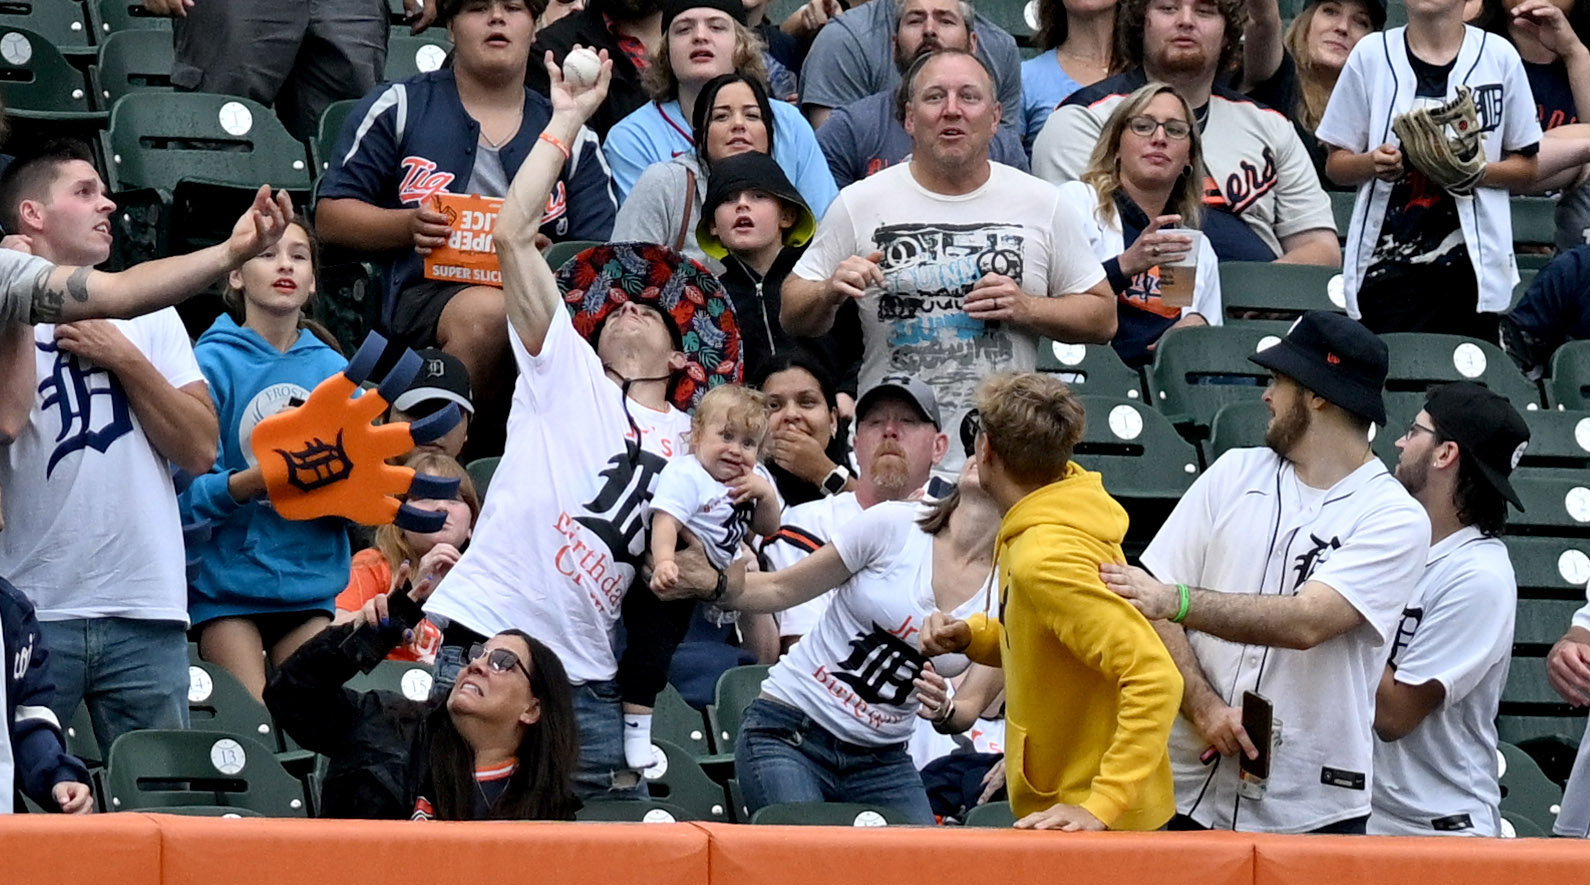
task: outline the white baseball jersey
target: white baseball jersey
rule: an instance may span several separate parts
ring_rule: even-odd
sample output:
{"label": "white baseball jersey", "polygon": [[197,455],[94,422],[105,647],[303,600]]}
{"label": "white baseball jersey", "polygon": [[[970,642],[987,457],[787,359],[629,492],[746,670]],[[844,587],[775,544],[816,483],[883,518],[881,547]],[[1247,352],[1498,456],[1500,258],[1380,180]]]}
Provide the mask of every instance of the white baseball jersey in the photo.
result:
{"label": "white baseball jersey", "polygon": [[[864,510],[854,492],[844,492],[834,496],[817,499],[789,508],[784,515],[784,523],[778,532],[768,538],[760,549],[771,570],[788,568],[831,541],[836,530],[861,514]],[[780,637],[802,637],[815,626],[828,606],[833,591],[829,591],[815,598],[775,614]]]}
{"label": "white baseball jersey", "polygon": [[1178,810],[1205,827],[1288,833],[1304,832],[1370,814],[1374,697],[1390,641],[1426,560],[1431,529],[1425,512],[1375,458],[1326,490],[1309,489],[1298,479],[1290,463],[1266,448],[1229,450],[1191,486],[1142,556],[1142,565],[1161,580],[1235,594],[1294,595],[1309,580],[1329,585],[1355,608],[1365,623],[1306,651],[1231,642],[1190,629],[1186,635],[1213,690],[1231,706],[1240,706],[1244,691],[1253,690],[1272,701],[1282,740],[1273,755],[1267,794],[1260,801],[1239,798],[1237,760],[1218,756],[1207,766],[1198,760],[1210,744],[1182,716],[1174,723],[1170,743]]}
{"label": "white baseball jersey", "polygon": [[[1354,47],[1337,83],[1316,133],[1319,141],[1360,154],[1383,144],[1400,144],[1391,127],[1393,118],[1424,102],[1416,97],[1417,77],[1409,60],[1403,26],[1365,37]],[[1460,84],[1473,89],[1487,162],[1497,162],[1505,151],[1518,151],[1539,143],[1542,135],[1530,86],[1516,50],[1501,36],[1469,26],[1447,84],[1447,99],[1453,98]],[[1505,312],[1518,277],[1512,246],[1508,191],[1498,188],[1480,188],[1472,197],[1454,196],[1462,232],[1477,280],[1480,312]],[[1344,250],[1343,280],[1349,316],[1360,318],[1357,296],[1363,275],[1372,262],[1394,184],[1373,178],[1359,186]]]}
{"label": "white baseball jersey", "polygon": [[[1587,723],[1585,735],[1581,743],[1553,829],[1555,835],[1585,838],[1590,838],[1590,723]],[[1575,615],[1571,624],[1590,631],[1590,600]],[[1590,599],[1590,585],[1586,586],[1587,599]]]}
{"label": "white baseball jersey", "polygon": [[[1288,117],[1231,90],[1216,86],[1204,111],[1201,125],[1206,203],[1221,205],[1236,215],[1278,256],[1282,251],[1282,238],[1316,229],[1335,231],[1333,211],[1308,153]],[[1141,68],[1078,90],[1051,115],[1032,146],[1032,174],[1055,183],[1080,180],[1102,135],[1104,122],[1129,93],[1148,82]]]}
{"label": "white baseball jersey", "polygon": [[1372,835],[1499,835],[1500,825],[1495,719],[1511,656],[1517,595],[1516,579],[1505,545],[1470,525],[1432,545],[1426,566],[1397,630],[1389,660],[1398,683],[1412,686],[1438,680],[1445,690],[1445,701],[1410,733],[1396,742],[1375,741],[1373,811],[1367,828]]}

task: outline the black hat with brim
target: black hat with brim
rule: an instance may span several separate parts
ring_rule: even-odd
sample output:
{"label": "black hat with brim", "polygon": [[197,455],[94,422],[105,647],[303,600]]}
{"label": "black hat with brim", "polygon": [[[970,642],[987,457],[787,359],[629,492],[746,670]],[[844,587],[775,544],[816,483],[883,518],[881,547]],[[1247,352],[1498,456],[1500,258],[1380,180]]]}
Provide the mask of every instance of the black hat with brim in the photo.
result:
{"label": "black hat with brim", "polygon": [[1388,370],[1388,351],[1384,342],[1360,323],[1343,315],[1322,311],[1309,311],[1299,318],[1285,338],[1249,357],[1255,364],[1292,378],[1305,388],[1346,411],[1380,425],[1387,423],[1382,391]]}

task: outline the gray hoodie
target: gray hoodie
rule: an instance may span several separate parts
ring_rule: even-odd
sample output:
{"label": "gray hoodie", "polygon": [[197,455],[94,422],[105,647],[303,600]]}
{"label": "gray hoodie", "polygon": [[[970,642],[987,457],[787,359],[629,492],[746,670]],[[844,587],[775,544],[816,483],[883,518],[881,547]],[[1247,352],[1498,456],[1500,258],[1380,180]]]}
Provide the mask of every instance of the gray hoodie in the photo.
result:
{"label": "gray hoodie", "polygon": [[[707,256],[698,245],[695,232],[707,191],[707,178],[695,153],[686,153],[673,157],[671,161],[654,163],[644,170],[618,211],[612,234],[612,242],[649,242],[674,247],[682,225],[686,230],[681,253],[703,264],[715,274],[722,275],[722,263]],[[695,190],[689,193],[686,206],[686,194],[690,172],[695,174]]]}

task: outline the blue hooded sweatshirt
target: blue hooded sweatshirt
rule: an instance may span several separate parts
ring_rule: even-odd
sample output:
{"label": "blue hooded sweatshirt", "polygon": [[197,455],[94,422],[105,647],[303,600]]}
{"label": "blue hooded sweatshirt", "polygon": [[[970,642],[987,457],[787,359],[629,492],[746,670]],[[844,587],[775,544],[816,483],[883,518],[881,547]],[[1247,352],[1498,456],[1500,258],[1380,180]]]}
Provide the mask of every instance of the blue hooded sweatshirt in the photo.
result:
{"label": "blue hooded sweatshirt", "polygon": [[199,339],[193,350],[217,408],[220,427],[220,454],[212,471],[196,479],[179,498],[191,563],[197,561],[196,571],[190,569],[189,610],[194,625],[220,617],[333,609],[335,596],[347,585],[351,555],[344,520],[334,518],[292,522],[278,515],[263,497],[240,505],[227,490],[229,476],[254,464],[248,441],[257,422],[286,408],[292,400],[306,400],[317,384],[346,367],[346,359],[305,329],[285,354],[252,331],[223,314]]}

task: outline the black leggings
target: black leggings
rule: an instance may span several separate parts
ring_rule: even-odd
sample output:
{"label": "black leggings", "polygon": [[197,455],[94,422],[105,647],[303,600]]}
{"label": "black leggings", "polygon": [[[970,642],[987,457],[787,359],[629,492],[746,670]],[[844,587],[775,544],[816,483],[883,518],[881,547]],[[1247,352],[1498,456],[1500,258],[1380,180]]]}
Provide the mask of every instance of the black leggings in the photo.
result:
{"label": "black leggings", "polygon": [[658,695],[667,684],[669,666],[675,652],[687,633],[694,614],[696,602],[690,599],[667,602],[660,600],[644,581],[637,579],[623,598],[621,614],[627,640],[618,664],[617,679],[622,702],[647,707],[654,706]]}

